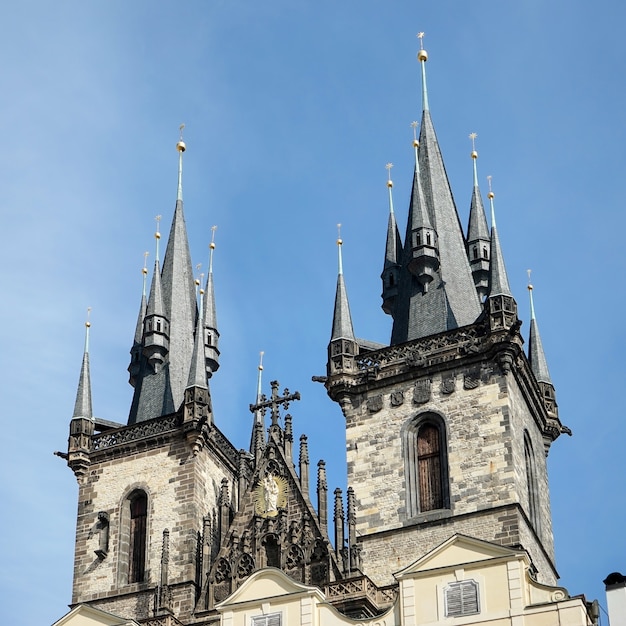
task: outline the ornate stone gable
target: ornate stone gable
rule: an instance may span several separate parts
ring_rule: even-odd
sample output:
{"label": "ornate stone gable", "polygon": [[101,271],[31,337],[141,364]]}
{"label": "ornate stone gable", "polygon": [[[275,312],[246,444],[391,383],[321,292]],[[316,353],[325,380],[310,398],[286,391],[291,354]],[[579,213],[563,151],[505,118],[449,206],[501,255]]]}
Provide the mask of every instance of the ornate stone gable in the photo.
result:
{"label": "ornate stone gable", "polygon": [[270,435],[261,457],[255,464],[252,458],[247,460],[251,470],[245,491],[241,495],[239,508],[223,537],[219,550],[208,568],[205,585],[201,592],[198,610],[210,609],[230,595],[255,571],[265,567],[276,567],[298,582],[323,586],[340,577],[340,571],[325,529],[308,498],[308,485],[304,487],[278,441]]}

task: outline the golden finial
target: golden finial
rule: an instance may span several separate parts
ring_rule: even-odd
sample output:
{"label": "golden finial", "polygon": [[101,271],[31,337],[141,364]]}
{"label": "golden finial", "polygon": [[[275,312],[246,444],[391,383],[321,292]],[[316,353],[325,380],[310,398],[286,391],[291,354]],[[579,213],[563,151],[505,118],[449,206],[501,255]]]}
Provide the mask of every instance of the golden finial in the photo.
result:
{"label": "golden finial", "polygon": [[215,231],[216,231],[218,227],[215,225],[211,227],[212,234],[211,238],[210,249],[213,250],[215,249],[215,245],[214,241],[215,235]]}
{"label": "golden finial", "polygon": [[259,371],[261,371],[264,369],[263,366],[262,362],[263,362],[264,351],[260,351],[259,355],[260,357],[258,368]]}
{"label": "golden finial", "polygon": [[176,147],[177,151],[182,152],[186,151],[186,145],[184,141],[183,140],[183,129],[185,128],[185,124],[184,123],[179,126],[179,140],[176,145]]}
{"label": "golden finial", "polygon": [[87,309],[87,314],[85,324],[85,325],[88,329],[91,325],[90,318],[90,314],[92,309],[93,308],[89,307]]}
{"label": "golden finial", "polygon": [[144,255],[144,264],[142,269],[142,273],[144,276],[147,275],[148,271],[147,266],[147,258],[149,254],[149,252],[147,251],[145,251],[143,257]]}
{"label": "golden finial", "polygon": [[487,177],[489,189],[488,196],[489,199],[493,199],[495,196],[495,195],[492,190],[492,177],[491,175],[487,176]]}
{"label": "golden finial", "polygon": [[202,284],[204,280],[204,273],[200,273],[200,277],[199,282],[200,288],[199,290],[200,296],[203,296],[205,292],[203,286],[202,288]]}
{"label": "golden finial", "polygon": [[161,215],[157,215],[156,217],[155,215],[156,227],[155,237],[157,240],[161,238],[161,236],[159,230],[160,220],[161,222],[162,217]]}
{"label": "golden finial", "polygon": [[423,47],[423,38],[425,34],[424,32],[420,32],[416,35],[420,42],[420,49],[417,55],[417,57],[420,62],[424,62],[428,60],[428,55],[426,51]]}
{"label": "golden finial", "polygon": [[87,314],[85,324],[85,337],[84,352],[87,353],[89,352],[89,332],[91,324],[91,323],[89,319],[90,317],[91,307],[87,307]]}
{"label": "golden finial", "polygon": [[[195,285],[198,286],[201,284],[201,280],[200,278],[196,278],[195,281]],[[202,263],[198,263],[196,266],[196,270],[199,272],[202,266]],[[203,275],[204,274],[199,275],[202,277]]]}
{"label": "golden finial", "polygon": [[419,142],[417,138],[417,128],[419,124],[417,121],[413,121],[410,125],[413,129],[413,147],[415,148],[419,147]]}
{"label": "golden finial", "polygon": [[393,187],[393,183],[391,179],[391,170],[394,164],[390,162],[386,164],[385,168],[387,169],[388,173],[387,187],[391,188]]}
{"label": "golden finial", "polygon": [[531,282],[531,274],[532,270],[531,269],[527,269],[528,279],[528,283],[527,287],[529,291],[531,291],[533,290],[533,286]]}
{"label": "golden finial", "polygon": [[338,233],[338,237],[337,242],[336,242],[338,246],[341,246],[343,242],[341,238],[341,223],[338,223],[337,225]]}
{"label": "golden finial", "polygon": [[469,136],[469,137],[472,142],[472,148],[471,157],[472,159],[476,159],[478,158],[478,154],[475,148],[475,139],[476,139],[478,135],[474,132],[472,132]]}

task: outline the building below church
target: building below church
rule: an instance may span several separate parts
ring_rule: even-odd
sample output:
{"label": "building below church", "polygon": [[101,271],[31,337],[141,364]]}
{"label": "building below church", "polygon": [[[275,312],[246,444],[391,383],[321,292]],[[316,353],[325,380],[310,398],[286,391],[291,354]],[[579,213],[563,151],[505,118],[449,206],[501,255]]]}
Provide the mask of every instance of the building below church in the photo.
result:
{"label": "building below church", "polygon": [[[219,333],[211,263],[205,285],[194,281],[183,208],[183,140],[179,141],[178,190],[173,218],[162,263],[158,247],[149,291],[146,272],[128,370],[134,393],[126,425],[93,418],[87,342],[65,457],[79,484],[74,579],[70,612],[53,625],[246,626],[326,626],[337,625],[423,626],[437,623],[545,626],[590,626],[597,623],[597,613],[582,596],[572,597],[557,582],[546,458],[553,443],[568,430],[561,422],[530,293],[531,315],[527,354],[523,348],[517,302],[511,291],[495,220],[494,193],[489,189],[490,228],[478,183],[476,150],[472,152],[474,179],[467,231],[461,226],[432,121],[426,81],[427,51],[420,49],[423,110],[419,135],[414,139],[415,167],[405,235],[401,237],[394,210],[392,179],[388,179],[389,216],[382,270],[382,308],[392,319],[391,345],[381,345],[355,337],[342,265],[342,240],[338,239],[339,267],[326,376],[319,379],[345,416],[348,490],[329,495],[324,461],[311,471],[307,437],[302,435],[294,451],[292,417],[284,411],[301,398],[272,380],[269,398],[262,394],[260,372],[257,402],[253,406],[248,449],[237,449],[219,429],[219,415],[213,414],[209,381],[220,366]],[[314,495],[308,486],[317,477]]]}

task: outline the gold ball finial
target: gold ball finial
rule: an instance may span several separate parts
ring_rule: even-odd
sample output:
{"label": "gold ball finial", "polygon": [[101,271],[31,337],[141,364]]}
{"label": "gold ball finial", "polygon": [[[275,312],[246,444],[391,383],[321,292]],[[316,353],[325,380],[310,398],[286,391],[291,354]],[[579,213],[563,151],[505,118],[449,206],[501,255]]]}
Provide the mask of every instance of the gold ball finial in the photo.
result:
{"label": "gold ball finial", "polygon": [[410,125],[412,127],[413,131],[413,144],[412,144],[414,148],[418,148],[419,146],[419,142],[417,138],[417,129],[418,125],[419,125],[417,121],[413,121]]}
{"label": "gold ball finial", "polygon": [[428,58],[428,54],[426,50],[424,50],[423,45],[423,38],[425,34],[424,32],[418,32],[417,37],[420,41],[420,49],[418,52],[417,57],[418,61],[422,62],[426,62]]}
{"label": "gold ball finial", "polygon": [[344,243],[343,242],[341,238],[341,223],[339,223],[338,225],[337,223],[338,234],[337,245],[340,246]]}
{"label": "gold ball finial", "polygon": [[176,145],[176,149],[180,152],[184,152],[186,149],[186,145],[184,141],[183,140],[183,129],[185,128],[185,124],[184,123],[179,126],[179,129],[180,133],[179,140]]}
{"label": "gold ball finial", "polygon": [[86,328],[90,328],[91,324],[90,319],[89,321],[91,310],[92,310],[91,307],[88,307],[87,310],[87,317],[85,322],[85,326]]}
{"label": "gold ball finial", "polygon": [[469,137],[472,142],[472,147],[471,158],[473,159],[477,159],[478,157],[478,153],[475,148],[475,140],[478,136],[477,133],[473,132],[469,135]]}
{"label": "gold ball finial", "polygon": [[[393,181],[392,181],[390,176],[391,174],[391,170],[393,166],[393,163],[389,162],[385,166],[388,172],[388,178],[387,183],[386,183],[388,188],[392,188],[393,186]],[[340,228],[340,225],[338,225],[338,228]]]}
{"label": "gold ball finial", "polygon": [[530,292],[531,291],[533,290],[533,286],[531,282],[531,274],[532,270],[530,269],[527,270],[528,278],[528,283],[527,288]]}
{"label": "gold ball finial", "polygon": [[260,361],[258,366],[258,370],[261,371],[263,371],[263,366],[262,362],[264,354],[264,350],[259,353],[260,357]]}

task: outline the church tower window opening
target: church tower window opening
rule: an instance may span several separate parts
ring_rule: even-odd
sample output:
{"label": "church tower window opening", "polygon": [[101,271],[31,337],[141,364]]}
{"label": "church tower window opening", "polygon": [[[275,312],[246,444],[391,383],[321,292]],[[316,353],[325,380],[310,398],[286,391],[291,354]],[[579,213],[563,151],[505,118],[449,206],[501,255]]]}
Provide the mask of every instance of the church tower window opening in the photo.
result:
{"label": "church tower window opening", "polygon": [[142,491],[136,491],[128,498],[128,504],[130,511],[129,554],[129,562],[128,582],[131,583],[143,582],[145,578],[146,566],[145,568],[146,550],[147,528],[147,495]]}
{"label": "church tower window opening", "polygon": [[448,474],[446,448],[445,423],[441,417],[433,413],[428,413],[413,419],[404,432],[406,491],[406,498],[407,514],[409,518],[428,511],[449,508],[449,500],[447,478]]}
{"label": "church tower window opening", "polygon": [[467,580],[448,584],[445,590],[445,617],[455,617],[480,613],[478,593],[478,583],[472,580]]}

